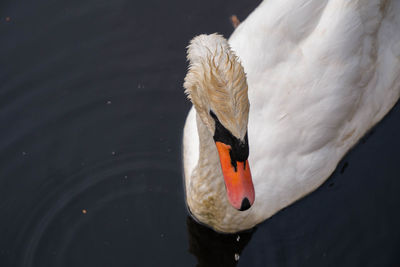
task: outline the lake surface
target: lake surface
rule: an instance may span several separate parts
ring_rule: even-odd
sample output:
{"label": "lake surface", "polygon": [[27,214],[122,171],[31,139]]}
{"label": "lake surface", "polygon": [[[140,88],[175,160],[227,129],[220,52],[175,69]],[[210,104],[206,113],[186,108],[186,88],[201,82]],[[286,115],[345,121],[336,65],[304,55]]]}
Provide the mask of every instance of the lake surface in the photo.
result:
{"label": "lake surface", "polygon": [[400,167],[398,154],[400,149],[400,109],[397,105],[386,118],[344,158],[331,178],[315,192],[279,213],[253,230],[235,235],[220,235],[196,223],[189,217],[185,208],[182,183],[181,140],[185,117],[191,105],[184,97],[182,85],[186,71],[185,48],[191,38],[197,34],[219,32],[228,37],[233,30],[229,18],[233,13],[243,20],[261,1],[131,1],[125,0],[51,1],[5,0],[0,5],[0,193],[0,266],[34,267],[75,266],[283,266],[400,266]]}

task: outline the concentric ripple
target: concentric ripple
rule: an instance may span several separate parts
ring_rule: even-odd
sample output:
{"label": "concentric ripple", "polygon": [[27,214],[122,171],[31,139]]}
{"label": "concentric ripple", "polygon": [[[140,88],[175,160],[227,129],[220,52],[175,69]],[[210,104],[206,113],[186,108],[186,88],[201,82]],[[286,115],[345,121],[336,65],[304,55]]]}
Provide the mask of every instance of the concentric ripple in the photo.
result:
{"label": "concentric ripple", "polygon": [[[131,155],[92,166],[87,166],[71,177],[66,177],[65,184],[60,184],[56,187],[45,187],[41,188],[44,198],[37,202],[18,239],[18,246],[23,247],[21,254],[17,256],[21,261],[21,266],[77,266],[85,263],[91,266],[101,266],[107,262],[111,265],[117,263],[116,256],[132,264],[146,260],[146,254],[150,251],[163,255],[162,243],[172,239],[182,239],[185,235],[184,227],[176,228],[177,218],[181,217],[184,226],[184,207],[182,203],[180,171],[173,167],[174,164],[152,153],[152,155]],[[162,264],[162,259],[157,257],[152,259],[155,265]],[[150,226],[155,229],[151,232],[142,231]],[[173,255],[175,251],[169,250],[167,257]],[[175,249],[176,257],[181,253]],[[130,250],[135,248],[135,254]]]}

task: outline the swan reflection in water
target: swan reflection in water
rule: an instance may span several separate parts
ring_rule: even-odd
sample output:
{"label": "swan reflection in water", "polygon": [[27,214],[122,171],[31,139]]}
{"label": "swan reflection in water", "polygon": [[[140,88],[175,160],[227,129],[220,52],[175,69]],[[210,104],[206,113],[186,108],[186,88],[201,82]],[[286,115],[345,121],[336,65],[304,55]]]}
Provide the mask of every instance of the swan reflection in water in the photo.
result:
{"label": "swan reflection in water", "polygon": [[211,229],[196,222],[189,214],[187,217],[187,226],[189,238],[189,252],[195,256],[196,256],[198,262],[197,267],[228,266],[226,267],[237,266],[241,253],[249,242],[253,234],[256,230],[256,228],[233,234],[226,234],[218,233]]}

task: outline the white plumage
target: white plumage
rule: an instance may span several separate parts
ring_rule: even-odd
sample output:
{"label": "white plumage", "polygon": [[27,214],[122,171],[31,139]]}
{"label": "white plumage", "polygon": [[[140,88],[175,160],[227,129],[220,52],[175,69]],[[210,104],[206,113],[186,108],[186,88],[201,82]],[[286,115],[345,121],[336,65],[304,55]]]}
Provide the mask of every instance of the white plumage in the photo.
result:
{"label": "white plumage", "polygon": [[[248,126],[248,135],[250,151],[249,161],[251,168],[256,197],[254,204],[250,210],[241,212],[230,207],[224,195],[220,193],[224,186],[216,150],[210,133],[198,118],[196,122],[196,112],[193,108],[188,115],[184,131],[184,164],[187,198],[197,200],[188,202],[189,208],[197,218],[217,230],[225,232],[234,232],[252,227],[320,186],[330,175],[346,152],[394,106],[400,94],[400,0],[361,0],[357,1],[337,0],[269,0],[263,2],[235,31],[229,39],[230,46],[239,58],[247,77],[250,108]],[[206,217],[196,216],[198,210],[204,210],[205,202],[209,212]],[[209,164],[202,164],[200,171],[198,164],[203,156]],[[205,142],[199,143],[199,138],[203,138]],[[213,199],[208,202],[201,198]]]}

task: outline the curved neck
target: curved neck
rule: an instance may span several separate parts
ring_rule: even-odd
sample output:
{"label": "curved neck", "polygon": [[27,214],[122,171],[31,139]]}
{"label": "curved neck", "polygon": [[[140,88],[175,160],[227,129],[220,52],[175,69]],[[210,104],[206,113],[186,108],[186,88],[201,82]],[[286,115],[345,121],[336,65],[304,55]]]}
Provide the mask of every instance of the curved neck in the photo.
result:
{"label": "curved neck", "polygon": [[188,204],[192,213],[197,219],[210,225],[218,230],[218,225],[226,216],[231,209],[226,195],[223,177],[220,165],[218,153],[214,141],[210,132],[200,119],[198,115],[196,115],[197,126],[199,139],[199,157],[198,162],[191,175],[187,189],[187,198]]}

